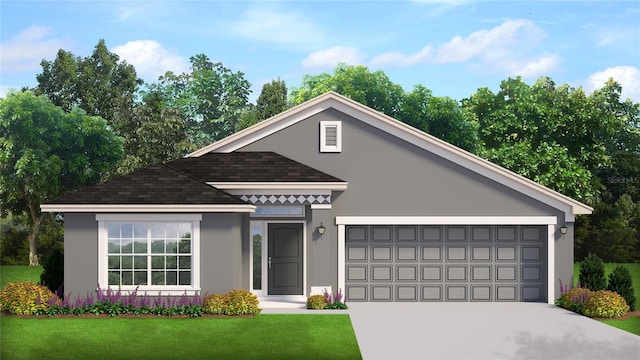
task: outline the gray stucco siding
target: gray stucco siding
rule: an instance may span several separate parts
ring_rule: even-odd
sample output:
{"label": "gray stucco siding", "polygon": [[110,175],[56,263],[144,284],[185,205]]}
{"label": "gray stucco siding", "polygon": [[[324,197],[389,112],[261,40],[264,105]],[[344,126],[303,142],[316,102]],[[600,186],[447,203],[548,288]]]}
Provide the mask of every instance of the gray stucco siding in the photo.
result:
{"label": "gray stucco siding", "polygon": [[65,294],[70,294],[74,297],[78,295],[82,296],[95,291],[98,285],[98,224],[93,213],[66,213],[64,217],[64,254],[65,258],[64,269],[64,278]]}
{"label": "gray stucco siding", "polygon": [[[333,210],[343,216],[385,215],[454,216],[498,216],[508,214],[514,216],[548,215],[557,211],[544,204],[407,142],[333,109],[329,109],[268,136],[244,147],[238,151],[273,151],[349,182],[347,191],[340,193],[334,193]],[[319,121],[342,121],[342,153],[320,153],[319,148]]]}

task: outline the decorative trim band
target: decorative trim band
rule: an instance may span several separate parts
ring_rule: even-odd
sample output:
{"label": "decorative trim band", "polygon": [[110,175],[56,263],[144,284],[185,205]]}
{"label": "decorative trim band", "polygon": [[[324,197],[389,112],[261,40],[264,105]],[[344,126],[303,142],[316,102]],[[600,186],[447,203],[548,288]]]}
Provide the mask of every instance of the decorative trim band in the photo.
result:
{"label": "decorative trim band", "polygon": [[312,194],[304,195],[296,194],[298,195],[290,194],[275,195],[263,194],[247,194],[239,196],[241,200],[249,202],[255,205],[313,205],[322,204],[331,205],[331,196],[326,194]]}

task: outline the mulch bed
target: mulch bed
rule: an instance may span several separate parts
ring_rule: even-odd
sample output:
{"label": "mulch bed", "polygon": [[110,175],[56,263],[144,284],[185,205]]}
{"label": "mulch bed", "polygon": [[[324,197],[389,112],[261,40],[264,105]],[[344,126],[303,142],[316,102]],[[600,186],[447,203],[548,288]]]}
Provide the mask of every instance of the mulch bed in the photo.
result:
{"label": "mulch bed", "polygon": [[197,317],[190,317],[186,315],[175,315],[171,316],[147,314],[142,315],[126,314],[111,316],[107,314],[102,314],[96,315],[92,314],[70,315],[57,315],[49,317],[45,315],[13,315],[6,311],[1,311],[0,316],[10,316],[20,318],[127,318],[131,319],[136,318],[164,318],[187,319],[210,318],[252,318],[256,316],[252,315],[243,315],[233,316],[223,315],[203,314]]}
{"label": "mulch bed", "polygon": [[640,310],[635,310],[637,311],[632,311],[628,312],[624,315],[616,318],[595,318],[593,319],[600,320],[625,320],[631,317],[640,317]]}

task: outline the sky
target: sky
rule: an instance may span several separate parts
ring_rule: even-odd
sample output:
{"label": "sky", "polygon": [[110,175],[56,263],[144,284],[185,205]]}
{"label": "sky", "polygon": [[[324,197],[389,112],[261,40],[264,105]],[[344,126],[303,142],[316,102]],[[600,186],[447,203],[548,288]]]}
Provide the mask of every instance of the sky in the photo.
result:
{"label": "sky", "polygon": [[0,0],[0,96],[5,96],[10,88],[36,87],[41,59],[54,60],[58,49],[70,51],[77,56],[89,56],[100,39],[104,39],[109,49],[134,66],[139,76],[147,83],[156,82],[159,76],[170,70],[176,73],[189,72],[189,57],[202,53],[235,72],[241,71],[252,86],[251,102],[255,102],[264,84],[280,77],[289,88],[301,86],[304,75],[330,74],[337,63],[367,66],[371,71],[382,70],[395,83],[410,91],[419,83],[437,95],[462,100],[484,87],[497,91],[502,80],[520,75],[529,85],[542,76],[549,76],[558,84],[582,87],[588,93],[601,87],[611,76],[623,86],[622,96],[640,103],[640,1],[476,1],[454,0],[378,1],[165,1],[66,1]]}

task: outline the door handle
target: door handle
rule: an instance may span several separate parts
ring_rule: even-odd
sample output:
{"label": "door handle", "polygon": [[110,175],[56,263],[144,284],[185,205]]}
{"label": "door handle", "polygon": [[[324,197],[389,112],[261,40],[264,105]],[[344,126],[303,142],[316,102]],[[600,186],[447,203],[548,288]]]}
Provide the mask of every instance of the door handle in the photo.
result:
{"label": "door handle", "polygon": [[271,269],[272,259],[271,257],[268,257],[268,268]]}

